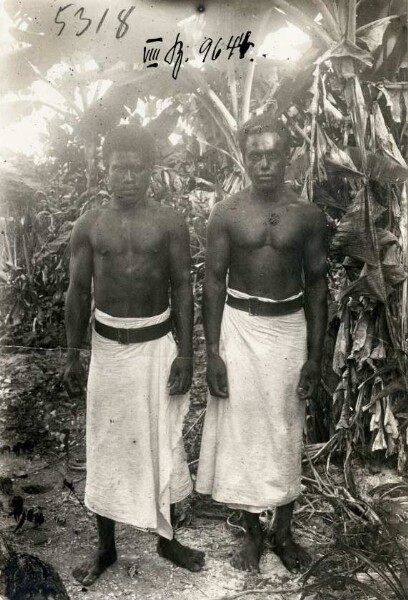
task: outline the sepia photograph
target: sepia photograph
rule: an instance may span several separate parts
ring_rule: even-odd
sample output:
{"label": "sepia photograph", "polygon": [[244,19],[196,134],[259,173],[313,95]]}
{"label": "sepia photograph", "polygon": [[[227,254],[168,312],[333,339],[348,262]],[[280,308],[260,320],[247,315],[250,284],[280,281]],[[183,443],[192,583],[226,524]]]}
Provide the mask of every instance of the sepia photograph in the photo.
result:
{"label": "sepia photograph", "polygon": [[0,0],[0,600],[408,600],[408,0],[72,0]]}

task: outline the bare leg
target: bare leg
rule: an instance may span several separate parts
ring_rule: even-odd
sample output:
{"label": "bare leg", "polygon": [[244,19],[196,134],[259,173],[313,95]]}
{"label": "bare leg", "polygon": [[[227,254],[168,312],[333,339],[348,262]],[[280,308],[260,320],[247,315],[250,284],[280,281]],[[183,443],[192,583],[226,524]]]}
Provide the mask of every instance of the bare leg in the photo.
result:
{"label": "bare leg", "polygon": [[[187,569],[194,572],[200,571],[204,565],[205,559],[204,552],[192,549],[179,543],[174,537],[170,540],[159,536],[157,548],[159,555],[173,562],[177,566]],[[171,513],[171,522],[174,526],[175,518],[175,506],[173,503],[170,507]]]}
{"label": "bare leg", "polygon": [[298,544],[293,541],[291,530],[291,524],[294,506],[294,502],[283,506],[277,507],[275,515],[275,537],[273,550],[280,558],[285,567],[290,571],[295,573],[303,570],[311,563],[311,558],[307,552]]}
{"label": "bare leg", "polygon": [[91,558],[87,560],[81,565],[73,570],[73,576],[85,586],[89,586],[93,584],[100,575],[111,565],[116,561],[117,557],[114,536],[115,522],[102,516],[96,515],[97,525],[99,540],[97,552]]}
{"label": "bare leg", "polygon": [[259,520],[259,514],[243,511],[246,532],[243,544],[233,557],[230,563],[236,568],[242,570],[259,570],[259,562],[264,549],[263,536]]}

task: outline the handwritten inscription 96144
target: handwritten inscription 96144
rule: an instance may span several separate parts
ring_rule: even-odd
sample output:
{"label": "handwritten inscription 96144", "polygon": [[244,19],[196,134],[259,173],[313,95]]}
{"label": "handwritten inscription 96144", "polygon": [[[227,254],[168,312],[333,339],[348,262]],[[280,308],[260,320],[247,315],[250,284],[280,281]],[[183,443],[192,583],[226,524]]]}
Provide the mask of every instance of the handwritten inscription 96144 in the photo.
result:
{"label": "handwritten inscription 96144", "polygon": [[[223,56],[228,60],[235,56],[242,60],[254,45],[250,40],[251,30],[235,35],[231,35],[229,39],[205,37],[199,46],[193,49],[186,45],[178,32],[174,41],[169,42],[161,37],[147,38],[139,61],[147,68],[157,68],[161,59],[172,67],[172,77],[176,80],[182,63],[192,59],[204,62],[214,61]],[[54,21],[60,27],[55,35],[59,36],[74,32],[77,37],[88,34],[98,34],[105,29],[105,35],[109,17],[110,26],[112,26],[112,16],[111,11],[115,13],[114,24],[112,34],[119,40],[127,34],[131,35],[131,27],[132,15],[136,16],[134,5],[117,11],[112,11],[108,8],[102,10],[98,18],[91,18],[84,7],[71,3],[59,7],[56,13]]]}

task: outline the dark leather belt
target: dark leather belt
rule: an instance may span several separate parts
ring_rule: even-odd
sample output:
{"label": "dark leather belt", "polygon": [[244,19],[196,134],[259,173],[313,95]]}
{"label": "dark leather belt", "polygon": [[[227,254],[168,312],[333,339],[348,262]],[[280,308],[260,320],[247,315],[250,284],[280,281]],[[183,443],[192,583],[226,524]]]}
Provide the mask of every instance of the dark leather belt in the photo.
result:
{"label": "dark leather belt", "polygon": [[296,312],[302,308],[303,304],[303,295],[295,299],[283,302],[266,302],[254,297],[247,299],[239,299],[228,294],[227,299],[227,304],[232,307],[246,312],[250,315],[257,316],[277,316],[289,314]]}
{"label": "dark leather belt", "polygon": [[170,316],[168,319],[160,323],[153,325],[139,328],[129,329],[117,328],[109,326],[100,322],[95,319],[94,326],[97,333],[104,337],[122,344],[140,343],[160,338],[164,336],[171,331],[172,320]]}

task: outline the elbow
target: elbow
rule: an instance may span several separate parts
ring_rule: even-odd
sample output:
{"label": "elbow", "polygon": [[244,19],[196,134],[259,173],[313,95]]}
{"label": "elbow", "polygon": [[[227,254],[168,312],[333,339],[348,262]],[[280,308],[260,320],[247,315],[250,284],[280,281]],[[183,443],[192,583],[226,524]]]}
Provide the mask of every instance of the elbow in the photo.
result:
{"label": "elbow", "polygon": [[86,307],[91,305],[91,290],[79,287],[71,284],[68,288],[66,298],[66,307],[76,304],[78,304],[82,307]]}
{"label": "elbow", "polygon": [[215,294],[218,292],[222,292],[226,290],[226,276],[220,277],[206,274],[203,285],[203,289],[204,293]]}

